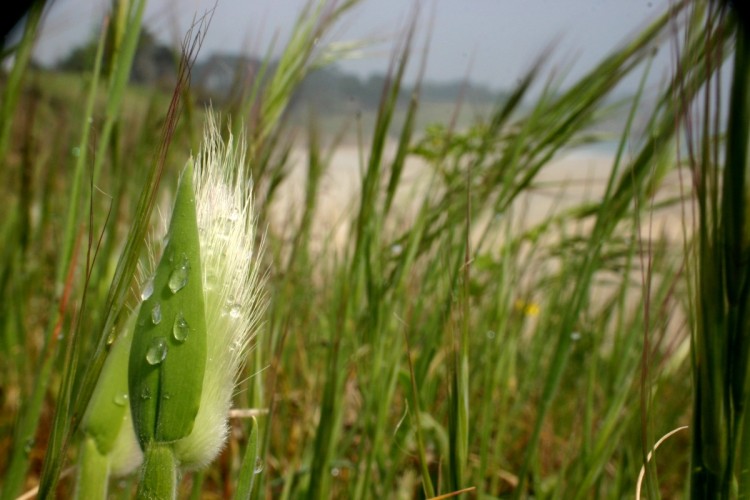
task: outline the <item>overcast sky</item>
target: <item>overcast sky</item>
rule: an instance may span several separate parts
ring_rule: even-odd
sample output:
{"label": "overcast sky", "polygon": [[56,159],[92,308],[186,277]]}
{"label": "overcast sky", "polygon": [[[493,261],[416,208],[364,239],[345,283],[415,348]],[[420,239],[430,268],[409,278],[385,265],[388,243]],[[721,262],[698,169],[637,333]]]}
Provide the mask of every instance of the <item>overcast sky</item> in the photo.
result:
{"label": "overcast sky", "polygon": [[[432,25],[427,74],[428,80],[460,80],[468,74],[472,80],[498,88],[506,88],[512,85],[542,52],[552,49],[552,62],[558,66],[573,67],[573,74],[579,74],[666,9],[668,0],[364,0],[344,18],[335,38],[341,40],[378,38],[385,41],[367,50],[361,59],[339,64],[342,68],[362,76],[385,71],[393,41],[403,29],[415,4],[421,5],[420,33],[425,36]],[[217,51],[250,53],[256,55],[264,53],[275,35],[285,41],[305,0],[219,0],[201,53],[203,57]],[[45,19],[43,32],[36,49],[37,58],[46,63],[54,62],[94,33],[109,5],[109,0],[55,0]],[[201,13],[213,5],[214,0],[149,0],[144,23],[164,41],[180,40],[196,13]]]}

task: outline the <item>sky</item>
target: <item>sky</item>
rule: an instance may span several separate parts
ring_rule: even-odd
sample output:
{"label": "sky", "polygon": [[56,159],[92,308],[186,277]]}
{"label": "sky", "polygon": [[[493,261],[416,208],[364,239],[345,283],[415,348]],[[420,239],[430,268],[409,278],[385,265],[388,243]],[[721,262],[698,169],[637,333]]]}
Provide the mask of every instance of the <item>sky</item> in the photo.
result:
{"label": "sky", "polygon": [[[471,80],[498,89],[510,88],[542,54],[550,55],[551,67],[570,72],[572,78],[580,74],[665,10],[670,0],[364,0],[343,18],[329,41],[369,40],[371,44],[357,58],[340,63],[338,67],[362,77],[385,72],[395,42],[403,32],[415,7],[419,5],[418,32],[422,41],[430,33],[426,79],[440,81],[462,80],[468,76]],[[199,59],[215,52],[263,55],[275,37],[281,42],[287,39],[305,0],[218,0]],[[55,0],[45,18],[42,32],[34,55],[44,63],[53,63],[98,31],[100,23],[110,4],[110,0]],[[143,22],[164,42],[180,41],[196,14],[200,14],[214,5],[214,0],[149,0]]]}

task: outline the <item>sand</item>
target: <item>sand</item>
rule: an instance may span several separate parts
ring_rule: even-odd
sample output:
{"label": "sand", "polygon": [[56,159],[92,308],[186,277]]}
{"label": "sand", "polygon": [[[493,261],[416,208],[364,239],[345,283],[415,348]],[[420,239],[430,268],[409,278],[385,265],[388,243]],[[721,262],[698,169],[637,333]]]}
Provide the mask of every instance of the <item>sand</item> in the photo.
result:
{"label": "sand", "polygon": [[[595,201],[602,197],[613,162],[613,156],[606,152],[579,150],[553,159],[538,175],[533,187],[518,198],[512,210],[518,221],[518,230],[530,227],[555,214],[586,201]],[[329,167],[323,177],[313,229],[313,237],[340,244],[345,241],[348,223],[355,216],[358,206],[362,174],[366,160],[355,146],[342,146],[332,155]],[[302,148],[292,153],[290,177],[280,188],[270,216],[273,225],[288,225],[290,220],[297,220],[304,201],[307,154]],[[431,168],[419,159],[411,157],[407,162],[399,189],[394,217],[408,218],[415,211],[426,192],[431,176]],[[664,233],[671,238],[683,238],[683,210],[678,204],[666,210],[650,211],[650,216],[640,221],[642,234],[656,236]],[[641,200],[644,204],[679,195],[689,189],[681,188],[688,180],[675,173],[670,175],[656,200]],[[395,145],[390,143],[386,149],[384,165],[389,165],[388,159],[393,157]],[[689,217],[689,206],[685,208]]]}

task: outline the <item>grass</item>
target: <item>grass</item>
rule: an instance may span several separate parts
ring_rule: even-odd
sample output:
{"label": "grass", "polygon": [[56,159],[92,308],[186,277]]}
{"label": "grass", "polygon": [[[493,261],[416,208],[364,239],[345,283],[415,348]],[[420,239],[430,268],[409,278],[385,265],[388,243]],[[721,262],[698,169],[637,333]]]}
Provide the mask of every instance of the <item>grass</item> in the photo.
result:
{"label": "grass", "polygon": [[[655,442],[676,427],[691,426],[663,443],[647,464],[643,491],[649,497],[729,498],[748,492],[742,464],[747,461],[745,300],[744,170],[747,163],[746,35],[718,5],[678,4],[565,89],[552,80],[532,97],[528,90],[546,76],[542,60],[496,108],[469,121],[457,102],[455,116],[420,100],[418,85],[407,108],[394,105],[407,68],[415,64],[420,34],[408,27],[396,46],[378,112],[353,126],[348,138],[325,132],[341,128],[321,110],[299,120],[285,113],[296,84],[331,56],[320,41],[344,19],[357,2],[309,4],[266,87],[254,87],[222,113],[222,130],[241,135],[243,118],[257,214],[264,236],[269,306],[235,395],[235,408],[257,410],[253,419],[232,418],[228,445],[209,469],[186,472],[178,489],[181,498],[424,498],[455,493],[464,498],[617,498],[633,495],[639,472]],[[73,493],[75,474],[66,472],[89,442],[76,430],[111,347],[110,334],[124,328],[137,289],[136,264],[146,258],[144,240],[157,224],[156,206],[168,206],[206,113],[194,108],[189,90],[178,86],[173,100],[156,90],[131,88],[126,83],[142,2],[121,2],[104,34],[92,74],[61,75],[27,69],[20,57],[3,87],[3,132],[11,138],[1,156],[2,195],[9,201],[0,222],[0,319],[2,498],[13,498],[39,484],[43,497]],[[645,83],[616,110],[621,140],[601,183],[583,186],[592,194],[563,204],[571,185],[546,181],[551,162],[596,140],[592,132],[611,125],[612,91],[633,73]],[[358,148],[359,181],[351,210],[327,221],[324,207],[334,154],[354,137]],[[645,89],[654,47],[678,47],[675,75],[650,99]],[[294,208],[282,201],[297,169],[304,169],[302,197]],[[137,475],[110,481],[110,496],[128,498],[136,491]],[[732,94],[721,96],[718,70],[726,57],[734,69]],[[682,219],[682,238],[656,232],[661,216]],[[553,193],[550,211],[540,219],[529,216],[542,193]],[[183,76],[207,26],[186,40]],[[719,98],[731,100],[729,123],[722,125]],[[35,27],[31,22],[18,50],[28,49]],[[408,179],[418,160],[422,165],[417,186]],[[292,165],[293,153],[303,150],[304,165]],[[105,36],[121,36],[121,43],[104,45]],[[669,187],[682,177],[677,197]]]}

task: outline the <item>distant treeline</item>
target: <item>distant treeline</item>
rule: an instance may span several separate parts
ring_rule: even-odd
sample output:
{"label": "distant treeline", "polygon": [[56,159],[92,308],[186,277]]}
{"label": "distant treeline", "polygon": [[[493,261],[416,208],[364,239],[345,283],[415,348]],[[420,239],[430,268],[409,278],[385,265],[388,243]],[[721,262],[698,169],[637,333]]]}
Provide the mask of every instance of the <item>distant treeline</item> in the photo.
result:
{"label": "distant treeline", "polygon": [[[299,87],[292,101],[292,107],[312,106],[335,111],[351,109],[375,109],[380,101],[386,78],[384,74],[374,74],[365,79],[348,73],[335,66],[329,66],[313,71]],[[232,54],[212,54],[195,64],[192,73],[192,87],[198,97],[204,100],[219,103],[238,98],[254,84],[256,76],[261,73],[262,60],[256,58]],[[149,31],[143,30],[136,54],[130,81],[136,84],[162,87],[168,90],[175,84],[178,54],[170,47],[160,42]],[[455,102],[459,99],[472,104],[492,103],[503,97],[503,93],[495,91],[486,86],[458,80],[449,82],[424,81],[420,89],[421,101],[440,102]],[[92,38],[84,44],[75,48],[55,65],[55,69],[63,71],[83,71],[91,69],[96,51],[96,39]],[[414,87],[404,87],[401,91],[400,101],[406,104]],[[265,75],[272,75],[276,65],[272,62],[266,70]]]}
{"label": "distant treeline", "polygon": [[[311,102],[328,107],[336,107],[352,105],[372,109],[376,108],[382,99],[382,92],[387,77],[382,74],[374,74],[363,80],[334,66],[330,66],[314,72],[304,81],[295,97],[295,101]],[[420,100],[428,102],[456,102],[459,98],[471,103],[494,103],[503,95],[486,86],[464,81],[438,82],[423,81],[420,90]],[[400,99],[405,104],[414,89],[411,85],[402,88]]]}

